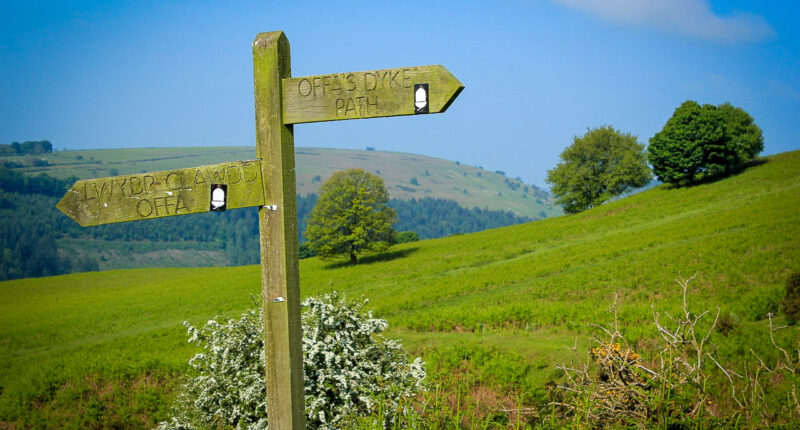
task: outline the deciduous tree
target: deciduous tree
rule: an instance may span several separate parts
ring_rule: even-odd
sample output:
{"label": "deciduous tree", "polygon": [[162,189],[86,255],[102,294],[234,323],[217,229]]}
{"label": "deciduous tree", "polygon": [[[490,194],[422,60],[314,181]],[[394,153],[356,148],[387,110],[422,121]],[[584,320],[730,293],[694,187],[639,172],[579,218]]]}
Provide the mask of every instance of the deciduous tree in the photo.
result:
{"label": "deciduous tree", "polygon": [[393,224],[396,212],[388,206],[388,193],[380,177],[360,169],[350,169],[337,172],[321,186],[318,200],[308,219],[307,227],[304,234],[314,252],[323,259],[343,255],[349,256],[350,264],[356,264],[358,255],[386,250],[393,244],[394,238]]}
{"label": "deciduous tree", "polygon": [[718,106],[702,105],[690,100],[678,107],[662,129],[651,138],[648,150],[648,159],[658,179],[676,185],[689,185],[706,176],[729,172],[735,165],[754,159],[763,149],[763,138],[760,129],[747,112],[728,103]]}
{"label": "deciduous tree", "polygon": [[567,213],[575,213],[598,205],[633,188],[644,186],[653,178],[646,163],[643,144],[638,143],[635,135],[621,132],[610,126],[601,126],[587,131],[583,136],[575,137],[572,144],[560,154],[561,161],[556,167],[548,171],[546,180],[552,187],[551,191]]}

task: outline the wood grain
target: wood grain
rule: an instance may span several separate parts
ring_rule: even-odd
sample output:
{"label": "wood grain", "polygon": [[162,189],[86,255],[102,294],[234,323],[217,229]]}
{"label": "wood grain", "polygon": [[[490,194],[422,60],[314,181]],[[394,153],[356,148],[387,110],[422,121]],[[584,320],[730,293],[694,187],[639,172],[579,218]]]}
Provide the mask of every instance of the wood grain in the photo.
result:
{"label": "wood grain", "polygon": [[284,78],[282,83],[283,109],[283,123],[288,124],[407,115],[414,115],[414,84],[429,84],[429,113],[443,113],[455,99],[464,87],[447,69],[439,65],[422,66],[293,78]]}
{"label": "wood grain", "polygon": [[266,205],[275,205],[276,209],[260,208],[259,215],[261,253],[262,299],[264,310],[266,363],[267,410],[270,429],[305,429],[305,423],[301,325],[298,258],[294,146],[292,126],[283,124],[281,106],[281,79],[290,76],[290,50],[288,40],[282,31],[258,34],[253,44],[257,154],[261,162]]}
{"label": "wood grain", "polygon": [[260,160],[250,160],[173,170],[76,181],[57,205],[58,209],[83,226],[88,226],[205,212],[210,211],[211,184],[227,184],[227,209],[231,209],[264,205],[264,184]]}

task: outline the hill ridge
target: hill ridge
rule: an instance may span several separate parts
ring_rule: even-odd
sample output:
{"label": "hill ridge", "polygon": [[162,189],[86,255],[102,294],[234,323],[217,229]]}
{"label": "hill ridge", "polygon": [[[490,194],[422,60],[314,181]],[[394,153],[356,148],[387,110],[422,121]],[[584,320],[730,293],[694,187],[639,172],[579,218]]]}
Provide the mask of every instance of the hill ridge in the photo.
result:
{"label": "hill ridge", "polygon": [[[474,208],[511,211],[517,215],[537,219],[559,215],[563,212],[549,193],[534,185],[477,167],[429,156],[404,152],[310,147],[296,147],[296,171],[297,193],[304,196],[317,191],[322,182],[335,171],[350,168],[360,168],[378,174],[385,180],[390,197],[404,200],[427,197],[451,199],[468,209]],[[31,156],[0,156],[0,163],[20,164],[19,170],[29,174],[43,173],[60,178],[75,176],[81,179],[173,169],[256,158],[254,147],[188,147],[69,150]]]}

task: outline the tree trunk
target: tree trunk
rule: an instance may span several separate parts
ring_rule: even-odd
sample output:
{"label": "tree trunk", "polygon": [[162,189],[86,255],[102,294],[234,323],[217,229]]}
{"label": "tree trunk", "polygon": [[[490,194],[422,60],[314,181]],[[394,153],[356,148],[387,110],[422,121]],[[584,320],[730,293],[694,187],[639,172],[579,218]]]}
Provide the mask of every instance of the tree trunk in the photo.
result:
{"label": "tree trunk", "polygon": [[350,263],[351,265],[355,265],[357,262],[357,258],[355,254],[356,253],[351,252],[350,255]]}

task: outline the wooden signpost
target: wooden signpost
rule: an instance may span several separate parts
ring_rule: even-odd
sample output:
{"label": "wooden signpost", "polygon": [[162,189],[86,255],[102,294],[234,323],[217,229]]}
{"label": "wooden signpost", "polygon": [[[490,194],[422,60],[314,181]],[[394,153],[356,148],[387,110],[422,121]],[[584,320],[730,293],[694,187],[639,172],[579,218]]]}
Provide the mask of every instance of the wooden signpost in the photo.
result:
{"label": "wooden signpost", "polygon": [[253,43],[257,160],[232,162],[209,166],[78,181],[69,189],[56,207],[82,226],[88,226],[254,206],[258,206],[261,255],[262,302],[264,307],[266,378],[269,425],[271,429],[301,429],[305,427],[300,315],[295,169],[293,124],[326,121],[434,113],[444,112],[465,87],[442,66],[421,66],[295,78],[291,78],[289,42],[282,31],[259,34]]}

